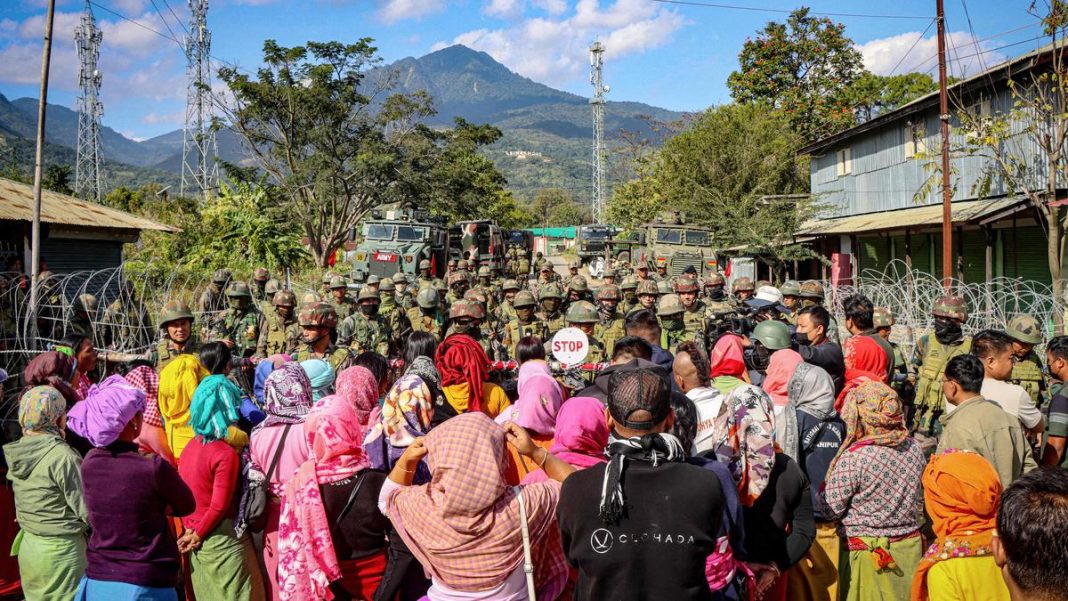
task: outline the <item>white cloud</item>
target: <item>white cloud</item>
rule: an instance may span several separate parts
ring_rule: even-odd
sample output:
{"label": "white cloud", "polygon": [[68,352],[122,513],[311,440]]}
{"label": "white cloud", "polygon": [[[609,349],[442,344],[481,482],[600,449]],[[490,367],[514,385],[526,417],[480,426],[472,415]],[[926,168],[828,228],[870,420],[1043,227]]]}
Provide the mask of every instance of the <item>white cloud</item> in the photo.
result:
{"label": "white cloud", "polygon": [[168,124],[183,125],[185,117],[185,110],[180,110],[161,114],[155,112],[151,112],[140,119],[141,122],[147,124]]}
{"label": "white cloud", "polygon": [[[921,39],[922,32],[915,31],[870,41],[857,47],[862,53],[865,66],[876,75],[902,74],[915,71],[928,72],[937,66],[937,39],[935,35]],[[996,41],[988,40],[977,44],[969,32],[957,31],[947,33],[947,55],[949,59],[948,65],[950,74],[958,77],[974,75],[1006,59],[1004,54],[990,50],[996,45]]]}
{"label": "white cloud", "polygon": [[567,10],[567,4],[566,0],[532,0],[532,4],[536,7],[541,9],[552,15],[556,16],[561,14]]}
{"label": "white cloud", "polygon": [[[505,28],[472,30],[433,45],[434,50],[454,44],[461,44],[486,52],[516,72],[541,82],[557,85],[567,83],[585,75],[588,64],[588,45],[595,39],[601,39],[606,45],[606,59],[617,59],[643,52],[670,42],[674,34],[687,23],[679,13],[645,0],[617,0],[602,7],[600,0],[579,0],[570,16],[532,17]],[[537,7],[550,13],[560,12],[562,2],[555,0],[535,0]]]}
{"label": "white cloud", "polygon": [[377,12],[378,18],[387,23],[392,23],[403,20],[415,19],[444,10],[445,6],[444,0],[385,0]]}
{"label": "white cloud", "polygon": [[483,12],[488,15],[508,19],[515,18],[522,15],[524,6],[523,0],[489,0],[483,8]]}

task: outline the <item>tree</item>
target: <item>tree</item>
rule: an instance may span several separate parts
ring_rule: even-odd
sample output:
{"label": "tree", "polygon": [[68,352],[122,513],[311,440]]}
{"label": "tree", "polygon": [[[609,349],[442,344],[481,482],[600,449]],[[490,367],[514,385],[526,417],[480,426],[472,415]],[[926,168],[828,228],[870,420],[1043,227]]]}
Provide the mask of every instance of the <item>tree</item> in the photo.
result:
{"label": "tree", "polygon": [[[791,126],[789,117],[755,104],[730,104],[709,109],[695,118],[688,129],[668,141],[657,156],[651,182],[652,208],[669,207],[683,211],[690,222],[708,227],[713,233],[714,244],[721,249],[743,245],[778,262],[811,256],[809,251],[791,241],[799,225],[815,211],[814,203],[805,196],[809,186],[807,158],[798,157],[796,151],[802,144],[802,138]],[[767,200],[781,195],[802,195],[786,199]]]}
{"label": "tree", "polygon": [[71,186],[72,174],[72,169],[70,165],[61,165],[53,164],[46,167],[42,176],[41,184],[43,188],[62,194],[73,195],[73,190]]}
{"label": "tree", "polygon": [[[1041,19],[1045,33],[1050,39],[1048,63],[1035,60],[1035,68],[1008,82],[1013,104],[1010,111],[987,115],[975,109],[961,109],[956,112],[965,133],[964,153],[985,158],[984,174],[977,183],[976,196],[983,198],[1000,185],[1009,194],[1020,194],[1028,200],[1047,236],[1047,257],[1055,299],[1063,299],[1065,286],[1063,264],[1068,223],[1068,207],[1055,203],[1068,177],[1068,125],[1065,120],[1068,109],[1068,45],[1064,42],[1068,28],[1068,4],[1063,0],[1052,0],[1045,15],[1037,13],[1033,3],[1030,12]],[[1055,313],[1059,326],[1062,315]]]}
{"label": "tree", "polygon": [[829,19],[809,16],[809,8],[799,8],[790,15],[785,23],[769,22],[755,39],[747,39],[739,55],[740,68],[728,77],[727,84],[735,101],[746,104],[763,103],[782,110],[795,130],[800,132],[806,142],[822,138],[855,124],[855,117],[846,92],[863,71],[862,56],[845,32],[845,26]]}
{"label": "tree", "polygon": [[550,225],[551,216],[553,212],[557,207],[565,205],[574,205],[576,201],[573,196],[563,189],[555,188],[546,188],[538,191],[535,196],[530,206],[529,211],[533,217],[536,226],[546,226]]}
{"label": "tree", "polygon": [[630,230],[653,220],[658,213],[661,207],[655,179],[650,176],[633,179],[615,186],[611,197],[606,204],[606,222]]}
{"label": "tree", "polygon": [[889,76],[881,76],[866,72],[855,80],[846,93],[858,122],[865,122],[887,111],[893,110],[929,93],[937,91],[938,85],[930,75],[925,73],[911,73]]}
{"label": "tree", "polygon": [[269,39],[263,44],[264,64],[253,77],[227,66],[219,71],[220,79],[228,85],[234,100],[228,115],[231,128],[240,135],[258,167],[266,174],[268,183],[277,187],[293,220],[301,227],[317,265],[323,266],[367,212],[387,199],[409,162],[420,159],[405,154],[414,147],[400,144],[406,136],[422,135],[418,120],[433,113],[429,98],[423,93],[408,94],[390,93],[394,84],[391,76],[368,77],[368,72],[381,63],[368,37],[351,44],[311,42],[288,49]]}
{"label": "tree", "polygon": [[559,204],[552,208],[548,215],[547,224],[551,227],[567,227],[588,224],[592,222],[592,212],[588,206],[573,202]]}

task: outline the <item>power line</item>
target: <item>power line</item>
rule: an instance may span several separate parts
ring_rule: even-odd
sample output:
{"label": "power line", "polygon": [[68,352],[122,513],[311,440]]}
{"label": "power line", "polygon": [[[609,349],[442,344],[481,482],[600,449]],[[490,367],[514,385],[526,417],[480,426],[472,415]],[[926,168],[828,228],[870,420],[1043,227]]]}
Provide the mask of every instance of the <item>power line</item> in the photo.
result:
{"label": "power line", "polygon": [[889,73],[888,76],[893,76],[897,70],[916,47],[920,41],[922,41],[930,29],[938,19],[932,19],[925,30],[921,33],[905,54],[900,58],[898,62]]}
{"label": "power line", "polygon": [[175,37],[163,33],[136,20],[126,16],[110,8],[92,0],[88,0],[88,3],[98,8],[119,18],[129,22],[139,27],[171,41],[184,49],[184,45]]}
{"label": "power line", "polygon": [[171,28],[169,24],[159,9],[157,4],[156,4],[155,0],[150,0],[151,4],[170,34],[173,39],[177,37]]}
{"label": "power line", "polygon": [[186,33],[188,33],[188,29],[176,13],[167,0],[163,0],[164,4],[177,23],[179,24]]}
{"label": "power line", "polygon": [[[983,38],[973,40],[973,44],[977,50],[981,49],[979,45],[980,43],[1001,37],[1013,33],[1029,29],[1042,24],[1041,19],[1021,26],[1019,26],[1004,31],[995,33]],[[925,68],[925,65],[937,59],[937,53],[917,65],[913,69],[917,72],[930,72],[934,67]],[[1025,40],[1023,43],[1030,40]]]}
{"label": "power line", "polygon": [[[718,3],[699,2],[692,0],[651,0],[659,3],[666,4],[735,10],[782,14],[793,14],[793,10],[767,8],[763,7],[742,6]],[[934,18],[930,16],[896,15],[853,13],[823,12],[810,12],[809,14],[817,16],[837,17],[870,18],[914,20],[926,20]]]}

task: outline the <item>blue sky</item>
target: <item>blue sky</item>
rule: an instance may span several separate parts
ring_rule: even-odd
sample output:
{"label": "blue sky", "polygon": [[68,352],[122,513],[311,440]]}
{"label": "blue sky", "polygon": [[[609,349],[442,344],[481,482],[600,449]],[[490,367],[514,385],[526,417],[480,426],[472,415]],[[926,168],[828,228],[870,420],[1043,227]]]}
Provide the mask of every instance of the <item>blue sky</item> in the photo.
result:
{"label": "blue sky", "polygon": [[[638,101],[676,110],[695,111],[730,100],[724,81],[737,64],[737,54],[744,41],[769,20],[784,20],[783,13],[696,6],[650,0],[213,0],[207,17],[213,33],[212,55],[250,69],[257,65],[263,40],[272,37],[284,45],[373,37],[385,61],[422,55],[453,43],[462,43],[490,54],[513,70],[545,84],[584,95],[589,94],[587,47],[597,37],[608,46],[605,80],[613,87],[609,99]],[[182,38],[189,8],[184,0],[93,0],[94,12],[104,35],[101,62],[105,124],[139,140],[181,127],[185,100],[184,57],[171,35]],[[933,17],[935,0],[898,0],[894,2],[811,0],[812,12],[877,14],[881,17],[836,16],[863,52],[868,69],[881,74],[914,70],[926,71],[936,68],[934,26],[921,36],[931,22],[928,18],[888,18],[892,16]],[[971,75],[983,68],[1041,45],[1039,22],[1026,12],[1032,0],[946,0],[952,72]],[[11,98],[37,95],[45,0],[0,0],[0,92]],[[49,101],[73,107],[76,95],[78,62],[72,38],[85,0],[57,0],[56,30]],[[787,0],[692,0],[788,12],[801,4]]]}

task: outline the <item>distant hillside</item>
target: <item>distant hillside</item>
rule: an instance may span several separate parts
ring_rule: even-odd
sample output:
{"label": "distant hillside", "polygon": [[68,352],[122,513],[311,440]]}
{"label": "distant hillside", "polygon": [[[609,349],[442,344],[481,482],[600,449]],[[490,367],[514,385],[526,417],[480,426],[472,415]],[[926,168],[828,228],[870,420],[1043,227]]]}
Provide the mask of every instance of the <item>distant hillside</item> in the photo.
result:
{"label": "distant hillside", "polygon": [[[511,190],[522,197],[529,197],[540,188],[555,187],[567,189],[583,201],[590,196],[592,117],[587,98],[552,88],[516,74],[487,54],[457,45],[417,58],[405,58],[371,73],[371,81],[393,76],[399,91],[427,91],[434,100],[437,115],[428,124],[447,128],[457,116],[475,123],[489,123],[503,130],[502,140],[485,151],[507,177]],[[126,163],[125,172],[139,167],[170,174],[169,180],[181,174],[183,134],[179,129],[138,143],[105,126],[100,133],[103,155],[111,170],[111,163]],[[663,122],[679,120],[684,114],[634,102],[608,102],[605,111],[606,139],[611,146],[621,130],[648,132],[648,124],[644,117]],[[0,94],[0,136],[33,140],[35,132],[37,100],[24,97],[10,102]],[[57,148],[76,149],[78,113],[63,106],[49,105],[46,140]],[[249,163],[238,136],[224,129],[216,134],[220,157],[230,163]],[[150,177],[146,171],[137,175]]]}

